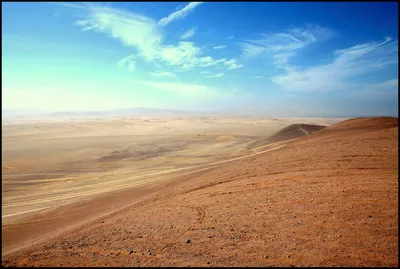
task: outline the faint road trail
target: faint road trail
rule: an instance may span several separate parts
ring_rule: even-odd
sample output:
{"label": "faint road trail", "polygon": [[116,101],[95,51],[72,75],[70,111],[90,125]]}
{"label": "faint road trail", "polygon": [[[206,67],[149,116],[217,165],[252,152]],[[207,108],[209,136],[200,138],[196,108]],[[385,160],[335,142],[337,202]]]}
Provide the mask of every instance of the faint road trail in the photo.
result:
{"label": "faint road trail", "polygon": [[306,135],[310,135],[310,133],[302,128],[302,127],[299,126],[299,127]]}
{"label": "faint road trail", "polygon": [[[173,176],[172,178],[183,176],[209,169],[214,168],[220,165],[234,161],[247,158],[258,155],[284,147],[286,144],[274,148],[255,153],[226,160],[193,166],[169,170],[150,174],[131,177],[94,184],[90,185],[114,185],[112,186],[104,186],[104,188],[93,190],[88,190],[84,187],[79,187],[83,191],[77,192],[76,188],[72,188],[65,191],[70,192],[74,191],[74,193],[66,193],[62,194],[56,193],[52,197],[44,198],[40,198],[26,199],[26,197],[20,202],[8,203],[3,203],[2,208],[6,208],[39,204],[58,201],[65,199],[69,199],[100,194],[138,186],[146,185],[153,182],[163,180],[158,176],[165,175],[184,170],[195,169],[195,170]],[[39,208],[5,215],[2,215],[2,219],[9,217],[46,209],[55,206],[47,206]],[[110,183],[120,182],[118,181],[128,181],[127,183],[115,185]],[[132,182],[133,179],[140,179]],[[15,197],[10,197],[9,199],[17,198]],[[154,177],[156,178],[149,179],[149,177]],[[60,203],[59,206],[66,203]]]}

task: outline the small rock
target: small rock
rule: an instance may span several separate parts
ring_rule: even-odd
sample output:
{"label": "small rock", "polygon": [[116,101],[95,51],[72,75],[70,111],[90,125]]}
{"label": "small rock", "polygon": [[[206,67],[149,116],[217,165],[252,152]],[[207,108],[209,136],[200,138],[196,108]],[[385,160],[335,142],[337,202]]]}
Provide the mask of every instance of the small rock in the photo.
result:
{"label": "small rock", "polygon": [[189,238],[186,242],[187,244],[191,243],[191,240]]}
{"label": "small rock", "polygon": [[148,255],[152,255],[150,248],[148,251]]}
{"label": "small rock", "polygon": [[211,262],[207,262],[207,264],[211,264]]}
{"label": "small rock", "polygon": [[94,258],[93,261],[96,261],[96,258]]}
{"label": "small rock", "polygon": [[136,253],[134,252],[136,251],[132,250],[128,253],[131,254]]}
{"label": "small rock", "polygon": [[266,257],[265,255],[265,258],[269,258],[268,254]]}
{"label": "small rock", "polygon": [[286,256],[289,258],[291,258],[291,255]]}

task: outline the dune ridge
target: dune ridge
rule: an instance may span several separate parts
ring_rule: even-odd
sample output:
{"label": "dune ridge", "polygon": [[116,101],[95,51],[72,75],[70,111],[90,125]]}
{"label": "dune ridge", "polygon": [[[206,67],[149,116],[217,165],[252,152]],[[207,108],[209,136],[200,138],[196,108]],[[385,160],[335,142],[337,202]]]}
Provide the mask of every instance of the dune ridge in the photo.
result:
{"label": "dune ridge", "polygon": [[270,144],[288,140],[296,139],[305,136],[323,129],[327,126],[322,125],[310,124],[292,124],[283,128],[277,132],[270,136],[255,141],[247,146],[248,149],[252,149]]}

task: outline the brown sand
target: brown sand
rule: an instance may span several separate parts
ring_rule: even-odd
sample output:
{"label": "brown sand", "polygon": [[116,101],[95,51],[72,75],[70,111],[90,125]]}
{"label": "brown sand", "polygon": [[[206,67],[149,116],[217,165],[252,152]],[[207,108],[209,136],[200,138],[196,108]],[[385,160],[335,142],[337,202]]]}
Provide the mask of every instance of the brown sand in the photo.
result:
{"label": "brown sand", "polygon": [[[45,242],[2,256],[2,266],[248,266],[398,266],[398,118],[368,118],[345,121],[291,142],[279,149],[224,164],[213,168],[159,183],[150,188],[136,191],[136,204],[103,217],[95,218],[90,222]],[[67,205],[60,211],[50,211],[21,226],[11,224],[3,229],[3,244],[19,239],[21,231],[30,232],[26,227],[46,228],[50,220],[57,219],[57,214],[73,218],[84,212],[90,214],[109,204],[121,202],[135,194],[133,190],[127,190],[116,196],[110,195],[76,205]]]}

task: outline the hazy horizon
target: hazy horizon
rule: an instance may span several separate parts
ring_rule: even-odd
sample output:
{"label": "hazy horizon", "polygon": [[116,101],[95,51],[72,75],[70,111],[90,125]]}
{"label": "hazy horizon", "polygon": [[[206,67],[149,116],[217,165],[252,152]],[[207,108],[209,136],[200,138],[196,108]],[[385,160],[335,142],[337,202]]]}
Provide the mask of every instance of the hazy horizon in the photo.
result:
{"label": "hazy horizon", "polygon": [[[246,117],[277,118],[342,118],[370,117],[379,116],[387,116],[392,117],[392,115],[374,115],[366,114],[356,115],[346,114],[328,115],[320,114],[314,115],[302,114],[294,115],[285,111],[251,110],[252,109],[238,111],[226,109],[227,110],[215,110],[211,111],[199,110],[182,110],[176,109],[154,108],[135,107],[131,108],[116,109],[102,110],[55,110],[33,109],[2,109],[2,119],[11,119],[20,117],[35,118],[39,118],[43,116],[47,116],[57,118],[67,117],[74,118],[112,118],[133,116],[142,117],[192,117]],[[398,117],[394,115],[393,117]]]}

